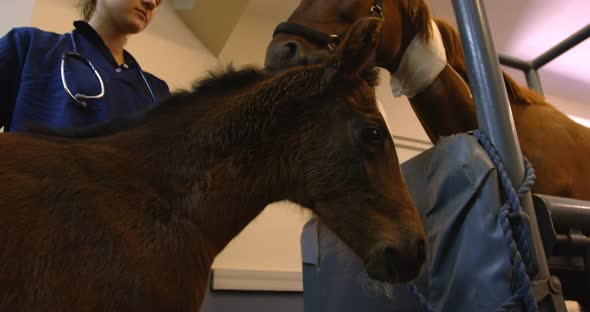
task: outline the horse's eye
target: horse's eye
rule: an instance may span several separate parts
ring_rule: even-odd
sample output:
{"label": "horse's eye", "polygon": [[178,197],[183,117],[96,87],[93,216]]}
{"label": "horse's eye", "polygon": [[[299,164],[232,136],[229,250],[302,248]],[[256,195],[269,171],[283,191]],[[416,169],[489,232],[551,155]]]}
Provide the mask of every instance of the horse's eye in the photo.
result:
{"label": "horse's eye", "polygon": [[369,127],[362,130],[362,137],[365,142],[370,143],[379,143],[383,141],[385,137],[382,130],[379,129],[374,127]]}

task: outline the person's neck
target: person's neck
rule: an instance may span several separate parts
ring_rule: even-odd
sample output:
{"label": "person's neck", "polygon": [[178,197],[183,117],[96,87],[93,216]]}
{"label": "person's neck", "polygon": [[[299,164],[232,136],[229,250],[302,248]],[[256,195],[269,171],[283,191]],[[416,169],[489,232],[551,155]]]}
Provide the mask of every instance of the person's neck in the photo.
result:
{"label": "person's neck", "polygon": [[124,47],[127,41],[127,34],[123,33],[119,31],[111,24],[101,21],[97,19],[91,19],[89,23],[102,39],[110,51],[114,58],[116,62],[120,65],[124,63]]}

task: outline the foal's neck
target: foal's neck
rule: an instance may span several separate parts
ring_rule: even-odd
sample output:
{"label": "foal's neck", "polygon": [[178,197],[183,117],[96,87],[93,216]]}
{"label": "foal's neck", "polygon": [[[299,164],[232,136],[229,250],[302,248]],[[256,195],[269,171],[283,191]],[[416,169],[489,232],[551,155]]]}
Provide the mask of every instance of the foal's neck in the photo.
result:
{"label": "foal's neck", "polygon": [[[124,148],[130,159],[136,161],[133,165],[143,168],[150,183],[165,196],[164,200],[170,203],[179,218],[185,218],[199,229],[213,258],[218,253],[251,221],[269,204],[280,199],[279,189],[280,173],[272,169],[273,163],[270,159],[272,152],[265,149],[273,146],[272,141],[267,147],[258,145],[257,137],[264,121],[258,120],[256,114],[246,114],[251,120],[243,122],[233,117],[246,107],[231,107],[237,100],[226,99],[223,103],[211,98],[210,103],[182,104],[174,112],[153,116],[145,125],[121,135],[116,143],[120,148]],[[267,175],[273,175],[275,179],[271,182]]]}

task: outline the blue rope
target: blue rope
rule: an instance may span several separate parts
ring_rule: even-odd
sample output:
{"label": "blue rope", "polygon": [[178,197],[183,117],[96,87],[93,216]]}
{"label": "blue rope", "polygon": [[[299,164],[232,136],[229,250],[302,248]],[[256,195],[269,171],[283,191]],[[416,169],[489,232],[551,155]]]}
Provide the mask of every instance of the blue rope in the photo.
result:
{"label": "blue rope", "polygon": [[418,301],[422,311],[427,312],[433,312],[435,311],[422,294],[416,286],[412,283],[407,283],[406,286],[410,292]]}
{"label": "blue rope", "polygon": [[[501,181],[501,184],[508,198],[501,208],[499,214],[499,221],[502,226],[503,232],[510,249],[510,255],[513,267],[513,271],[517,276],[519,284],[517,290],[496,312],[508,312],[518,308],[524,303],[527,312],[538,312],[536,300],[533,295],[531,282],[526,270],[525,263],[533,257],[530,253],[531,250],[525,227],[526,222],[520,222],[515,226],[517,233],[516,237],[513,232],[513,227],[510,222],[510,215],[522,212],[522,208],[520,204],[520,199],[530,191],[534,183],[536,177],[532,166],[528,160],[524,157],[525,171],[525,179],[518,191],[514,189],[499,155],[491,142],[484,133],[478,130],[473,133],[488,154],[495,166]],[[427,312],[431,312],[435,311],[415,285],[411,283],[407,283],[406,285],[411,294],[418,300],[422,311]]]}
{"label": "blue rope", "polygon": [[503,187],[508,199],[501,208],[499,215],[499,219],[506,239],[509,245],[511,258],[513,266],[513,270],[518,276],[519,286],[514,295],[497,310],[500,311],[508,311],[524,303],[527,312],[534,312],[538,311],[536,300],[533,295],[531,282],[526,270],[525,264],[521,255],[521,250],[525,252],[526,259],[530,259],[530,247],[524,222],[518,223],[516,227],[517,235],[515,240],[509,217],[511,213],[518,213],[522,212],[522,208],[520,204],[520,199],[529,192],[536,178],[532,166],[525,157],[524,160],[526,170],[525,175],[525,180],[518,192],[515,191],[507,174],[501,159],[491,142],[483,132],[479,131],[474,131],[474,135],[486,151],[495,165]]}

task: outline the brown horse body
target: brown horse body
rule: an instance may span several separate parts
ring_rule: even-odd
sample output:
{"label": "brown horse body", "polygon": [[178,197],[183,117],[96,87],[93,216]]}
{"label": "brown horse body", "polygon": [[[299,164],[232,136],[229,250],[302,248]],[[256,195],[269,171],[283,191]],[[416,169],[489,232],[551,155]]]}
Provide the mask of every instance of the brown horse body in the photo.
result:
{"label": "brown horse body", "polygon": [[375,104],[374,86],[375,72],[365,70],[380,26],[380,20],[360,21],[358,29],[352,32],[333,60],[321,65],[298,67],[274,74],[252,69],[232,71],[203,80],[193,91],[175,95],[154,110],[137,119],[111,123],[76,133],[62,134],[73,138],[26,134],[3,134],[0,138],[0,180],[0,311],[143,311],[197,311],[203,299],[211,263],[220,251],[271,202],[287,199],[309,208],[353,249],[365,263],[370,276],[382,281],[404,281],[415,277],[424,259],[424,231],[401,176],[393,143]]}
{"label": "brown horse body", "polygon": [[[586,156],[590,151],[590,129],[573,121],[530,89],[520,86],[507,74],[503,73],[514,121],[523,155],[527,157],[534,166],[537,177],[533,191],[544,194],[590,200],[590,168],[587,164]],[[430,87],[410,101],[415,111],[423,111],[432,106],[436,99],[444,101],[454,101],[454,105],[444,105],[450,107],[456,106],[456,110],[441,113],[437,116],[421,114],[421,120],[434,143],[438,137],[471,130],[473,126],[472,121],[476,120],[474,106],[470,96],[455,78],[456,74],[443,72]],[[467,73],[458,32],[445,22],[437,20],[437,25],[442,35],[449,65],[467,82]],[[453,116],[463,116],[466,121],[454,120]]]}
{"label": "brown horse body", "polygon": [[[514,120],[523,154],[530,160],[536,169],[537,179],[533,191],[539,193],[590,200],[590,167],[585,160],[590,153],[590,129],[575,123],[532,91],[516,84],[508,75],[504,74]],[[478,128],[473,102],[468,86],[463,53],[457,31],[444,22],[437,19],[436,23],[440,31],[448,63],[430,84],[408,99],[433,144],[441,137],[468,131]],[[383,2],[384,24],[379,46],[376,51],[376,64],[395,74],[412,39],[417,36],[429,41],[433,32],[430,22],[430,13],[424,0],[399,0]],[[287,21],[327,34],[341,34],[357,19],[367,15],[374,0],[349,0],[345,1],[327,0],[317,1],[303,0]],[[300,63],[308,63],[307,56],[328,47],[306,40],[298,34],[278,33],[268,47],[266,65],[272,68],[285,67]]]}

